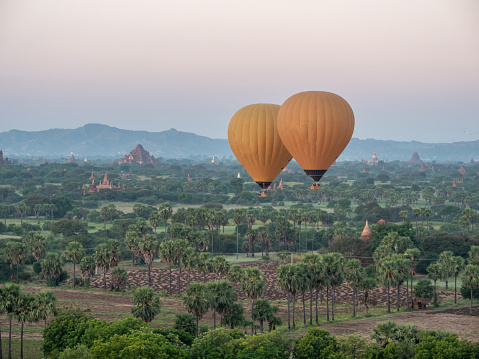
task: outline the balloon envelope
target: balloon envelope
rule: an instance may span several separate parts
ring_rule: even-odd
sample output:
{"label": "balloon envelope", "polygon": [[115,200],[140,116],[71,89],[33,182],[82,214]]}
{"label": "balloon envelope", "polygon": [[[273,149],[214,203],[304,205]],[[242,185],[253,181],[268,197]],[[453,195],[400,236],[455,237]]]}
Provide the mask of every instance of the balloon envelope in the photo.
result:
{"label": "balloon envelope", "polygon": [[352,136],[354,128],[354,114],[348,103],[341,97],[333,93],[320,91],[310,91],[296,94],[287,99],[282,105],[278,114],[278,132],[285,146],[305,172],[315,181],[319,181],[324,174],[342,152],[349,142]]}
{"label": "balloon envelope", "polygon": [[266,189],[288,163],[292,157],[282,142],[277,130],[277,117],[280,107],[279,105],[269,104],[252,104],[244,107],[237,111],[232,118],[229,124],[228,131],[228,138],[231,149],[238,160],[253,179],[261,188]]}

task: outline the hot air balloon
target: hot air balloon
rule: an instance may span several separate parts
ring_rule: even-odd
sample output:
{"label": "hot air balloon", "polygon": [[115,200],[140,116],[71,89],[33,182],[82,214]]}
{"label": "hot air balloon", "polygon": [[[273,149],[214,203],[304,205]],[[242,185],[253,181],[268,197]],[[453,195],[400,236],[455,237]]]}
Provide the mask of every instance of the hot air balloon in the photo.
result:
{"label": "hot air balloon", "polygon": [[277,117],[280,106],[273,104],[252,104],[244,107],[237,111],[232,118],[229,124],[228,131],[228,138],[231,149],[238,160],[253,179],[262,189],[259,196],[267,196],[265,191],[286,165],[288,164],[292,157],[280,139],[277,129]]}
{"label": "hot air balloon", "polygon": [[[333,93],[321,91],[309,91],[296,94],[288,98],[282,105],[278,114],[278,132],[285,146],[308,176],[309,176],[317,183],[346,147],[352,136],[354,128],[354,114],[349,104],[341,97]],[[319,184],[313,183],[310,189],[319,189]]]}

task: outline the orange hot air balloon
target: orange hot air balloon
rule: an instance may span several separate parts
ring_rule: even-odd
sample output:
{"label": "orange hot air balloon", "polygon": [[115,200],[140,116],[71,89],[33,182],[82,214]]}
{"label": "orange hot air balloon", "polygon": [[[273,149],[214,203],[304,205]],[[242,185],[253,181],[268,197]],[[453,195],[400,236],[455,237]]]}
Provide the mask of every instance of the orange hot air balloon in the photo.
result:
{"label": "orange hot air balloon", "polygon": [[283,144],[277,130],[277,117],[280,106],[273,104],[252,104],[244,107],[237,111],[232,118],[229,124],[228,131],[228,138],[231,149],[238,160],[253,179],[263,190],[267,189],[272,182],[293,157],[291,155]]}
{"label": "orange hot air balloon", "polygon": [[[343,151],[351,139],[354,128],[354,114],[349,104],[341,97],[333,93],[320,91],[309,91],[296,94],[288,98],[282,105],[278,114],[278,132],[285,146],[308,176],[316,182],[320,180],[325,173]],[[319,184],[313,184],[312,189],[319,188]]]}

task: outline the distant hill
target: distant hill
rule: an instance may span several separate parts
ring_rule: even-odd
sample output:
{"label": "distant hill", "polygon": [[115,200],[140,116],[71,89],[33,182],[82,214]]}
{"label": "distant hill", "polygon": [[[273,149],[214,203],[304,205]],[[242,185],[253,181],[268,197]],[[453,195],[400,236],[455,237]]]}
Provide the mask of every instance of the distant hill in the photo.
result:
{"label": "distant hill", "polygon": [[[0,148],[4,153],[6,157],[14,158],[33,157],[44,157],[48,158],[69,157],[71,152],[79,159],[84,156],[110,158],[118,159],[127,154],[139,144],[156,157],[171,158],[196,158],[216,156],[221,157],[233,157],[227,139],[213,139],[192,133],[182,132],[172,129],[167,131],[157,132],[123,130],[105,125],[97,124],[88,124],[76,129],[53,129],[35,132],[14,130],[0,133]],[[354,160],[369,159],[375,150],[379,160],[397,160],[408,161],[414,152],[418,152],[423,161],[458,161],[469,162],[472,158],[479,161],[479,141],[474,141],[450,143],[432,143],[389,141],[371,139],[361,140],[353,138],[339,160]]]}

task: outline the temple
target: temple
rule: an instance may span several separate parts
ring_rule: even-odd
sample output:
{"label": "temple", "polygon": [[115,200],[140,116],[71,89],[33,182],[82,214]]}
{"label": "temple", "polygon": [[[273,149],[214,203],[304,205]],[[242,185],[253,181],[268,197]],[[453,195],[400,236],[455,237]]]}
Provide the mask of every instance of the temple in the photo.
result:
{"label": "temple", "polygon": [[68,159],[68,163],[76,163],[76,159],[75,159],[73,154],[71,154],[71,156],[69,160]]}
{"label": "temple", "polygon": [[3,151],[1,149],[0,151],[0,165],[10,165],[11,163],[11,161],[7,158],[4,159],[3,155]]}
{"label": "temple", "polygon": [[160,160],[149,154],[149,152],[144,149],[141,144],[138,144],[130,153],[129,155],[125,155],[124,158],[118,160],[118,164],[126,164],[124,163],[133,164],[133,163],[140,164],[159,164]]}
{"label": "temple", "polygon": [[375,150],[374,152],[371,159],[367,162],[369,166],[374,166],[378,165],[379,160],[378,159]]}
{"label": "temple", "polygon": [[414,164],[418,164],[422,163],[422,162],[419,156],[418,152],[414,152],[410,160],[409,159],[409,163]]}
{"label": "temple", "polygon": [[90,178],[92,179],[92,182],[87,191],[86,190],[85,186],[83,186],[83,194],[90,193],[96,193],[103,189],[118,190],[125,190],[124,185],[122,186],[119,184],[115,187],[112,181],[109,181],[108,176],[106,171],[104,177],[97,186],[95,183],[95,181],[93,177],[93,172]]}

